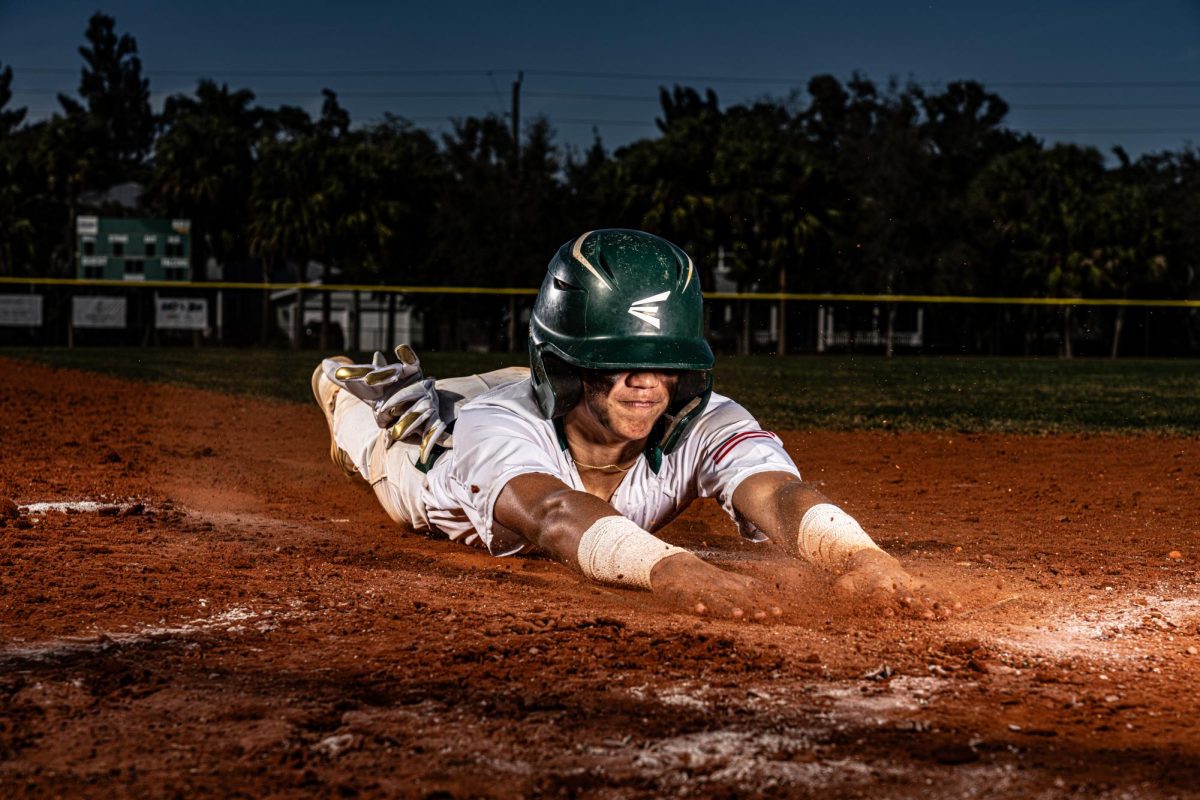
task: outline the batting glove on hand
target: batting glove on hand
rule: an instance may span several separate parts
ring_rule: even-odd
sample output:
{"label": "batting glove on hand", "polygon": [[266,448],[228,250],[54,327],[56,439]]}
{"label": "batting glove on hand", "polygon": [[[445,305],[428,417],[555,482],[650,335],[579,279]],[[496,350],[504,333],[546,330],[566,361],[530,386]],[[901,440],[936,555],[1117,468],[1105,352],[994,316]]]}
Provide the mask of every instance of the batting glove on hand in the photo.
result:
{"label": "batting glove on hand", "polygon": [[[409,345],[403,343],[394,349],[400,363],[388,364],[385,356],[380,351],[375,353],[371,364],[346,364],[330,359],[323,360],[323,369],[328,379],[354,396],[370,404],[374,411],[377,424],[381,427],[389,427],[417,402],[428,397],[433,381],[424,381],[418,357]],[[436,409],[436,398],[432,404]]]}

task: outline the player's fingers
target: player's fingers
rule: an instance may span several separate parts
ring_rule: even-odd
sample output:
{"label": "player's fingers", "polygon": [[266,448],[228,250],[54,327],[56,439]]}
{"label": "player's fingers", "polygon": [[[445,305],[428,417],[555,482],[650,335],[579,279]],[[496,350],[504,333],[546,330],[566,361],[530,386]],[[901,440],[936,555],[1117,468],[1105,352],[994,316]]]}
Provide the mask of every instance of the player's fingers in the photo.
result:
{"label": "player's fingers", "polygon": [[852,572],[839,577],[835,582],[834,587],[836,591],[844,595],[855,595],[860,593],[860,591],[856,577]]}
{"label": "player's fingers", "polygon": [[703,602],[699,602],[695,604],[693,609],[695,613],[701,615],[705,614],[708,610],[706,606]]}
{"label": "player's fingers", "polygon": [[739,620],[744,618],[745,614],[741,608],[734,606],[731,611],[731,615],[734,619]]}
{"label": "player's fingers", "polygon": [[870,590],[861,594],[871,603],[885,608],[894,609],[897,605],[897,598],[895,593],[886,588],[878,585],[873,585]]}
{"label": "player's fingers", "polygon": [[903,591],[903,587],[894,580],[893,576],[888,574],[870,573],[856,581],[872,593],[880,593],[894,596],[898,593]]}

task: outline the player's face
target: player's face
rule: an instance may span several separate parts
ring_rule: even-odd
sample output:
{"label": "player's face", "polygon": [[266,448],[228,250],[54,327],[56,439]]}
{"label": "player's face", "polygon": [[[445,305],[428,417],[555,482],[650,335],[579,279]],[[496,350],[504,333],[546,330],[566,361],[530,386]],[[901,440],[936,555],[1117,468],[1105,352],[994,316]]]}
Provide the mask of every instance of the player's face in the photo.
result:
{"label": "player's face", "polygon": [[584,385],[584,401],[589,412],[601,425],[619,438],[627,440],[645,439],[649,435],[655,423],[668,407],[678,379],[678,375],[668,372],[606,372],[592,371],[585,374]]}

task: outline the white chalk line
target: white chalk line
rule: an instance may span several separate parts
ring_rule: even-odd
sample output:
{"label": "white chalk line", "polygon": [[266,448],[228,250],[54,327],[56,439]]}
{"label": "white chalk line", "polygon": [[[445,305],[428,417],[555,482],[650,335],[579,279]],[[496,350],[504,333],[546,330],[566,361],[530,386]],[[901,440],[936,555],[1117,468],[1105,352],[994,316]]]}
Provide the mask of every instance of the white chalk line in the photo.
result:
{"label": "white chalk line", "polygon": [[124,502],[88,500],[78,500],[74,501],[48,501],[23,504],[18,504],[18,508],[26,514],[65,513],[75,512],[82,513],[92,513],[108,509],[115,509],[119,512],[127,510],[138,504],[134,502]]}
{"label": "white chalk line", "polygon": [[[865,761],[837,751],[827,744],[831,733],[853,729],[914,724],[913,718],[941,692],[962,689],[962,682],[933,677],[897,676],[886,682],[861,680],[811,684],[804,693],[805,701],[821,709],[805,714],[803,724],[787,724],[773,714],[769,732],[742,728],[724,728],[661,738],[645,744],[633,757],[633,766],[647,778],[658,782],[660,788],[683,789],[700,784],[733,785],[751,792],[784,785],[813,789],[875,785],[884,776],[896,781],[917,780],[911,764],[899,761]],[[1022,779],[1012,764],[958,764],[936,769],[940,796],[971,796],[981,785],[992,789],[1015,788]],[[667,708],[709,709],[729,693],[694,681],[682,681],[653,689],[645,685],[626,690],[637,699],[656,701]],[[737,704],[759,711],[795,712],[795,686],[785,689],[768,684],[739,689],[748,699]],[[588,748],[590,755],[616,757],[628,752],[625,742],[609,746]]]}
{"label": "white chalk line", "polygon": [[[1008,633],[990,633],[977,623],[971,627],[971,634],[994,646],[1022,654],[1059,658],[1082,657],[1104,661],[1120,661],[1144,658],[1150,648],[1161,649],[1164,638],[1168,644],[1178,643],[1180,650],[1196,640],[1196,623],[1200,615],[1200,597],[1178,597],[1180,593],[1168,587],[1160,587],[1161,595],[1135,594],[1117,598],[1104,597],[1104,603],[1089,609],[1070,608],[1045,614],[1036,626],[1007,624]],[[1100,596],[1092,596],[1092,602],[1100,601]]]}
{"label": "white chalk line", "polygon": [[74,636],[60,637],[35,643],[12,644],[0,649],[0,662],[17,660],[32,661],[51,661],[74,655],[101,652],[115,648],[127,647],[170,639],[184,639],[203,633],[218,631],[231,634],[242,634],[252,630],[258,633],[268,633],[285,621],[313,617],[312,613],[295,610],[279,611],[272,609],[257,611],[237,605],[211,617],[200,617],[172,626],[140,626],[131,631],[113,631],[99,632],[86,636]]}

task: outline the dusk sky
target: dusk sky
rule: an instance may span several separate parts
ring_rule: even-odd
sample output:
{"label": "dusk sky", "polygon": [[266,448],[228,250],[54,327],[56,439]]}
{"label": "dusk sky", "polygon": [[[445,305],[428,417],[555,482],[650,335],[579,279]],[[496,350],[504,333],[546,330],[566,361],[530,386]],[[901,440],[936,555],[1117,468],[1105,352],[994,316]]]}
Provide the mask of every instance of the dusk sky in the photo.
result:
{"label": "dusk sky", "polygon": [[77,54],[89,16],[98,9],[116,18],[117,30],[134,35],[157,109],[166,94],[191,91],[200,76],[254,91],[261,105],[295,104],[316,112],[322,87],[334,89],[357,123],[370,122],[389,110],[431,130],[446,130],[449,117],[507,112],[516,71],[525,70],[521,116],[546,115],[565,145],[587,145],[595,126],[609,149],[654,134],[658,86],[676,84],[715,88],[723,105],[765,96],[783,97],[821,72],[847,79],[856,69],[882,85],[891,77],[937,89],[939,82],[976,78],[1011,103],[1009,125],[1049,141],[1074,141],[1107,150],[1119,143],[1134,155],[1200,142],[1200,3],[1196,2],[944,2],[638,2],[576,3],[492,2],[421,3],[199,2],[0,0],[0,63],[15,69],[13,105],[27,107],[33,120],[57,110],[55,91],[75,93],[82,61]]}

